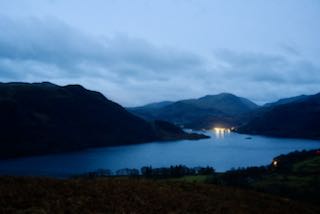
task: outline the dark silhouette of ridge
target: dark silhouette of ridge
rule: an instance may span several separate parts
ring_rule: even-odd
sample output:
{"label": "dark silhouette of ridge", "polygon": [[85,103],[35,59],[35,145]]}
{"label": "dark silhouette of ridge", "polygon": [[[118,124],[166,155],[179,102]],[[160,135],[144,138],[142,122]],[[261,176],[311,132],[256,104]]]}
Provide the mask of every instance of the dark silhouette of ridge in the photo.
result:
{"label": "dark silhouette of ridge", "polygon": [[121,106],[109,100],[100,93],[88,90],[79,85],[69,85],[61,87],[48,82],[42,83],[0,83],[0,158],[6,158],[22,156],[71,151],[93,147],[142,143],[157,140],[196,139],[206,136],[196,134],[190,135],[180,130],[171,129],[163,131],[160,123],[150,123],[128,112]]}
{"label": "dark silhouette of ridge", "polygon": [[259,108],[259,106],[247,99],[227,93],[223,93],[216,95],[209,95],[196,99],[191,99],[183,100],[171,103],[167,103],[164,106],[156,108],[149,108],[146,106],[132,108],[128,108],[129,111],[147,120],[152,120],[159,119],[168,121],[186,127],[196,129],[209,129],[216,125],[230,127],[239,125],[241,121],[239,117],[241,114],[246,113]]}
{"label": "dark silhouette of ridge", "polygon": [[308,96],[301,96],[292,98],[282,99],[286,101],[279,103],[279,101],[274,104],[270,104],[256,112],[252,117],[247,124],[238,128],[237,131],[241,133],[266,135],[283,137],[304,138],[320,139],[320,93],[314,95]]}

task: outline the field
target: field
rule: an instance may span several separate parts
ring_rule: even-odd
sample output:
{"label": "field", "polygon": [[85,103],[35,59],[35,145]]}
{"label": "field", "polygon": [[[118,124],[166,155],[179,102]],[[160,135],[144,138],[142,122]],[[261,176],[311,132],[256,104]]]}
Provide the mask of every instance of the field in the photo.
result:
{"label": "field", "polygon": [[0,213],[256,213],[320,213],[319,207],[318,207],[288,199],[241,189],[229,187],[225,187],[208,184],[179,181],[163,181],[147,180],[140,178],[114,178],[74,179],[62,180],[46,178],[18,177],[0,177]]}

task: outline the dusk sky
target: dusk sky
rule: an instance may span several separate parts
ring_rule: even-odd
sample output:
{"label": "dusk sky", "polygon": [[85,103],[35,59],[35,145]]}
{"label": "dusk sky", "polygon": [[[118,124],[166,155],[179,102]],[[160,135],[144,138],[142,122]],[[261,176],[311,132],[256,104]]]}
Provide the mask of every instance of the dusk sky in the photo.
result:
{"label": "dusk sky", "polygon": [[158,101],[200,97],[209,94],[228,92],[248,98],[260,104],[276,100],[280,98],[320,92],[320,0],[314,0],[201,0],[35,0],[0,0],[0,82],[18,81],[29,82],[49,81],[61,85],[78,83],[89,89],[100,91],[107,97],[125,106],[134,106]]}

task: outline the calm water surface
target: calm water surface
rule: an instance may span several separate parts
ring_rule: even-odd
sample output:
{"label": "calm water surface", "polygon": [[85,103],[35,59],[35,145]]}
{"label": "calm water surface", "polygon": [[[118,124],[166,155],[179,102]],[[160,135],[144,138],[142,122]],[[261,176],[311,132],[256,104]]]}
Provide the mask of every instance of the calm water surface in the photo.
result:
{"label": "calm water surface", "polygon": [[320,148],[320,141],[293,139],[272,138],[268,137],[243,135],[235,133],[218,134],[214,132],[208,131],[204,134],[211,135],[210,139],[191,141],[186,140],[171,142],[155,142],[144,144],[93,149],[86,150],[79,152],[14,159],[12,160],[0,161],[0,174],[19,175],[40,175],[60,177],[68,176],[101,169],[110,169],[114,171],[123,168],[135,168],[139,169],[143,166],[164,167],[172,165],[182,164],[189,167],[202,166],[213,166],[216,170],[221,172],[233,168],[251,166],[257,166],[269,164],[274,156],[297,150]]}

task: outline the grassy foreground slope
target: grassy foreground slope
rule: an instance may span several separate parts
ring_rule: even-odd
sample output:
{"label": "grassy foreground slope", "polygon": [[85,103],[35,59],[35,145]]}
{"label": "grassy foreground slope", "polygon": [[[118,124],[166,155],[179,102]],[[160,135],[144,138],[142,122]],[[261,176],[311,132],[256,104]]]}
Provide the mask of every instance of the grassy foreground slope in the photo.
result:
{"label": "grassy foreground slope", "polygon": [[302,201],[307,201],[311,203],[319,205],[320,201],[319,193],[320,191],[320,155],[315,151],[308,151],[304,152],[294,152],[287,155],[279,156],[277,160],[279,164],[274,168],[272,173],[265,174],[258,179],[257,179],[249,185],[257,190],[282,196],[288,197]]}
{"label": "grassy foreground slope", "polygon": [[61,180],[45,178],[0,177],[0,213],[255,213],[292,213],[319,213],[320,209],[311,205],[298,202],[288,199],[236,188],[218,186],[210,184],[193,183],[185,182],[176,182],[156,181],[140,179],[114,178],[78,179]]}

